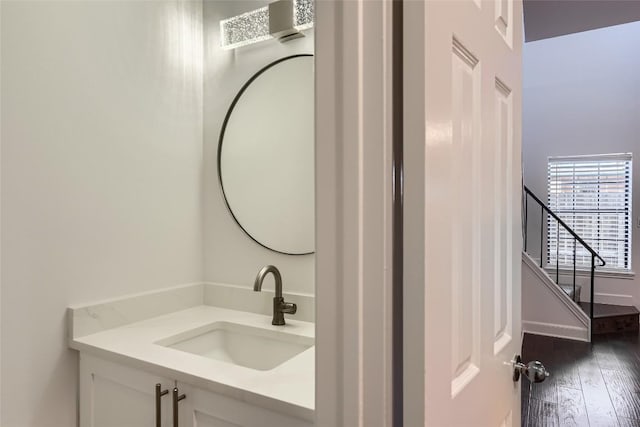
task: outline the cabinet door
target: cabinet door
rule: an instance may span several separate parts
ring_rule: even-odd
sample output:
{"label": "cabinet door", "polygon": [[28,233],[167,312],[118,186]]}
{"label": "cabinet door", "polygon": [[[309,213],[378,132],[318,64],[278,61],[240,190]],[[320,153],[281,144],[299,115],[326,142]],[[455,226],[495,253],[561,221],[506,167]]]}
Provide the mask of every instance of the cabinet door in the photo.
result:
{"label": "cabinet door", "polygon": [[146,372],[110,362],[81,353],[80,360],[80,427],[156,427],[155,386],[159,382],[163,389],[170,392],[161,398],[162,408],[162,427],[171,427],[171,393],[174,382]]}
{"label": "cabinet door", "polygon": [[[278,413],[231,398],[184,384],[178,382],[179,393],[185,393],[187,397],[180,404],[180,416],[181,422],[180,427],[262,427],[267,426],[290,427],[313,427],[313,422],[308,421]],[[188,424],[181,424],[184,419]]]}

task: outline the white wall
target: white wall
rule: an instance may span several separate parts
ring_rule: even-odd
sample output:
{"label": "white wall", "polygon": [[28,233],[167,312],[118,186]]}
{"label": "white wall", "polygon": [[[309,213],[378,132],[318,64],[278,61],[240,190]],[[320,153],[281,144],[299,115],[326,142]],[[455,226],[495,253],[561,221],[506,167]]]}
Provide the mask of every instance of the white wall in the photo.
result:
{"label": "white wall", "polygon": [[76,425],[77,365],[76,352],[66,349],[65,312],[67,305],[202,280],[202,86],[201,55],[202,3],[169,1],[3,2],[1,27],[2,57],[1,81],[2,283],[2,416],[0,423],[3,427],[68,427]]}
{"label": "white wall", "polygon": [[[633,152],[635,165],[633,175],[633,212],[635,224],[640,213],[640,75],[640,22],[622,25],[528,43],[524,47],[523,108],[523,154],[525,183],[543,200],[547,200],[547,158],[551,156]],[[614,303],[640,305],[640,276],[630,279],[596,278],[596,301]],[[640,228],[633,227],[632,268],[640,274]],[[533,237],[533,244],[540,242]]]}
{"label": "white wall", "polygon": [[[205,82],[204,87],[204,149],[205,231],[205,280],[209,281],[251,286],[259,269],[266,264],[274,264],[282,272],[284,289],[288,292],[314,293],[314,255],[304,255],[296,256],[279,254],[264,248],[251,240],[235,222],[225,205],[217,174],[217,153],[219,134],[226,113],[235,95],[249,78],[266,65],[282,57],[300,53],[313,53],[313,31],[305,31],[306,37],[283,43],[273,40],[229,51],[220,48],[219,35],[219,21],[266,5],[270,1],[206,1],[204,9]],[[265,283],[265,288],[273,288],[272,282]]]}

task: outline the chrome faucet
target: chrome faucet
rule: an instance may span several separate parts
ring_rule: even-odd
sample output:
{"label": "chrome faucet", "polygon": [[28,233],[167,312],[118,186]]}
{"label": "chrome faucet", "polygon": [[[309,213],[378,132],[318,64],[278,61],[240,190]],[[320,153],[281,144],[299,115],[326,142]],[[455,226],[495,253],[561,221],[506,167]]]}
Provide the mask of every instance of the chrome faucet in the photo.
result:
{"label": "chrome faucet", "polygon": [[256,277],[254,284],[254,291],[258,292],[261,291],[263,280],[267,274],[272,273],[275,280],[275,296],[273,299],[273,314],[272,325],[285,325],[284,313],[295,314],[297,310],[297,304],[285,302],[282,293],[282,279],[279,271],[274,265],[267,265],[261,269]]}

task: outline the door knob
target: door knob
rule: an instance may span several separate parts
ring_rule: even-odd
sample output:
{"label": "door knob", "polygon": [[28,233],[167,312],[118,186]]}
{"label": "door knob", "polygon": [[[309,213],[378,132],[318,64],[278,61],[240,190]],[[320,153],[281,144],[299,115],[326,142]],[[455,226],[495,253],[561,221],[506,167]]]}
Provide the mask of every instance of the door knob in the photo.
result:
{"label": "door knob", "polygon": [[533,383],[538,383],[542,382],[550,375],[542,363],[538,361],[532,361],[526,364],[522,363],[521,355],[516,355],[512,362],[514,371],[513,372],[513,381],[517,382],[522,374],[526,378]]}

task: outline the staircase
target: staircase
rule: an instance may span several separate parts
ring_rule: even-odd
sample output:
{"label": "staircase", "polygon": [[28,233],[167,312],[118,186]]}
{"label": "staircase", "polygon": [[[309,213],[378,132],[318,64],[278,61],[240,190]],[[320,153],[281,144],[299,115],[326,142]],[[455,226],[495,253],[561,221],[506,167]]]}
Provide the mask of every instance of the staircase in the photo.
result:
{"label": "staircase", "polygon": [[575,290],[572,285],[559,283],[560,288],[575,302],[578,303],[580,302],[581,290],[582,287],[580,285],[576,285]]}
{"label": "staircase", "polygon": [[[602,334],[622,332],[630,332],[639,330],[639,320],[640,312],[635,306],[624,306],[604,304],[594,303],[594,316],[591,321],[592,334]],[[589,310],[589,303],[582,302],[579,304],[583,310]]]}
{"label": "staircase", "polygon": [[[589,335],[615,333],[640,330],[640,311],[635,307],[595,303],[595,270],[606,265],[606,261],[543,202],[525,186],[524,199],[524,251],[527,255],[529,268],[539,268],[538,275],[546,280],[547,286],[556,286],[563,294],[556,292],[557,297],[567,296],[565,304],[577,307],[587,315],[589,320]],[[582,257],[587,256],[591,260],[588,281],[580,284],[577,279],[579,269],[577,261],[579,252]],[[565,250],[572,247],[573,257],[571,265],[561,264],[560,244],[561,241]],[[550,229],[557,234],[554,247],[549,246],[546,237]],[[530,211],[541,220],[538,224],[529,215]],[[549,262],[555,258],[554,264]]]}

